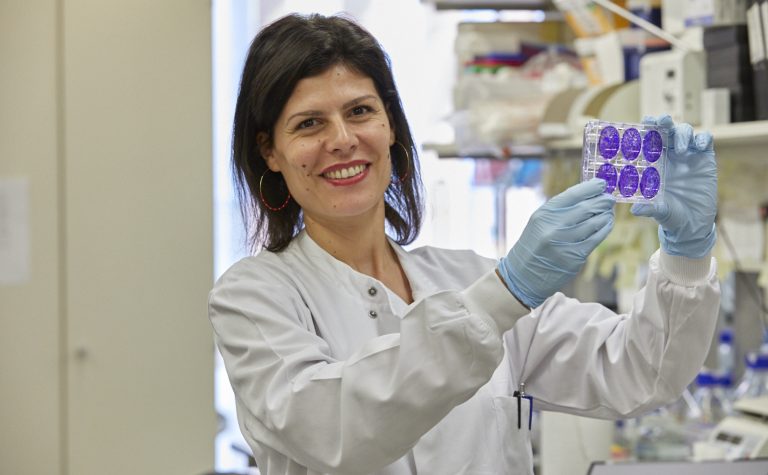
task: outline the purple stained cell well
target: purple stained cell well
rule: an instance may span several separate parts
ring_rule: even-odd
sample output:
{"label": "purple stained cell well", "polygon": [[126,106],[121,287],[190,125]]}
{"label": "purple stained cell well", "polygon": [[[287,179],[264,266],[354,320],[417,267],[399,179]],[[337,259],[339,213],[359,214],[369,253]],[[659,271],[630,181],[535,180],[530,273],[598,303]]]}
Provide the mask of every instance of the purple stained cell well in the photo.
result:
{"label": "purple stained cell well", "polygon": [[625,197],[630,197],[635,194],[636,190],[637,190],[639,178],[637,169],[631,165],[627,165],[621,170],[618,182],[618,186],[620,194]]}
{"label": "purple stained cell well", "polygon": [[645,135],[643,142],[643,153],[647,161],[652,163],[658,160],[662,153],[663,144],[661,136],[659,132],[655,130],[649,130]]}
{"label": "purple stained cell well", "polygon": [[604,164],[600,166],[596,172],[596,177],[604,179],[606,183],[605,193],[612,193],[616,186],[617,180],[617,173],[616,169],[613,165],[608,163],[604,163]]}
{"label": "purple stained cell well", "polygon": [[621,152],[625,159],[630,161],[636,159],[640,153],[642,146],[642,138],[640,132],[635,128],[629,128],[624,131],[621,141]]}
{"label": "purple stained cell well", "polygon": [[639,186],[642,194],[644,198],[649,199],[653,198],[659,192],[661,181],[659,172],[653,167],[648,167],[643,171]]}
{"label": "purple stained cell well", "polygon": [[612,126],[607,126],[601,131],[598,145],[599,151],[601,156],[607,159],[613,158],[617,153],[619,149],[620,139],[618,130]]}

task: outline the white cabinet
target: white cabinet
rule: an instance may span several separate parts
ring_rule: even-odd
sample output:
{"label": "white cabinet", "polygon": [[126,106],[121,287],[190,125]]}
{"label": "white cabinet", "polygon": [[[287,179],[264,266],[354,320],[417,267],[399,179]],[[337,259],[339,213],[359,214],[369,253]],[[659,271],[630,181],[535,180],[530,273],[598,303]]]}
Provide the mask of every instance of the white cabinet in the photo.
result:
{"label": "white cabinet", "polygon": [[212,468],[216,422],[213,403],[213,343],[205,309],[212,278],[211,103],[210,2],[205,0],[13,1],[0,4],[0,176],[23,177],[29,184],[30,280],[14,286],[0,286],[0,473],[68,475],[200,474]]}

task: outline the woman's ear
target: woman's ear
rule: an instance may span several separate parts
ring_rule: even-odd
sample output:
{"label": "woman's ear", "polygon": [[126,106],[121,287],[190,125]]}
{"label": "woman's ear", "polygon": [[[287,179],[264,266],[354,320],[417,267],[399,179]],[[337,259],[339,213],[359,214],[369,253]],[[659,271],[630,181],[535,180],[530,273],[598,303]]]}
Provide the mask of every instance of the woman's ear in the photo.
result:
{"label": "woman's ear", "polygon": [[276,172],[280,171],[278,163],[274,156],[274,149],[268,135],[264,132],[259,132],[257,135],[257,141],[259,148],[260,153],[265,161],[267,165],[270,170]]}

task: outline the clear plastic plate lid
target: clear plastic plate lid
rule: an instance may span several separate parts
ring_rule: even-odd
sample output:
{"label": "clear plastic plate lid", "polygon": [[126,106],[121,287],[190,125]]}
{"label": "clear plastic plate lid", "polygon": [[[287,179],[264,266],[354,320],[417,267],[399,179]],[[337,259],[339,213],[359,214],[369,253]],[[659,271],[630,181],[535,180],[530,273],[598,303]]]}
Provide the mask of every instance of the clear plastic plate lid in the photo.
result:
{"label": "clear plastic plate lid", "polygon": [[663,201],[668,138],[666,131],[654,125],[609,122],[594,120],[585,124],[583,141],[582,182],[597,177],[607,180],[606,193],[612,194],[618,202],[645,203]]}

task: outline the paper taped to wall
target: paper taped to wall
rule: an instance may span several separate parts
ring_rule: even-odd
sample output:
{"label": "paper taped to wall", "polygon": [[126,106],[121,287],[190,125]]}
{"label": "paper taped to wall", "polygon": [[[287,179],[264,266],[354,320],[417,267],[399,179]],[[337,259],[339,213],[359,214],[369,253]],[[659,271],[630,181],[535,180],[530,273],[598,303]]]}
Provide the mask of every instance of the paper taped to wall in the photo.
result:
{"label": "paper taped to wall", "polygon": [[28,283],[30,276],[29,193],[29,186],[28,179],[23,177],[0,177],[0,285],[16,285]]}

